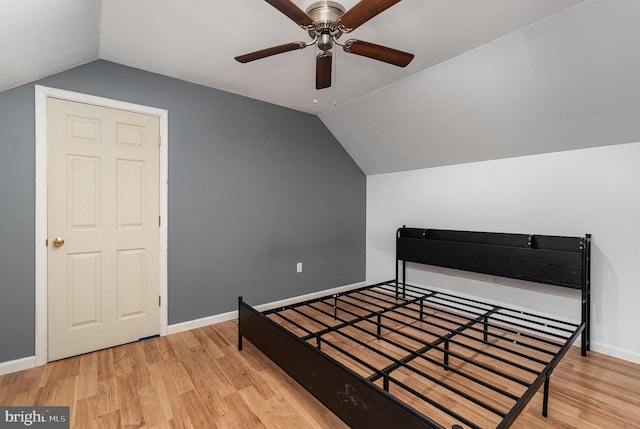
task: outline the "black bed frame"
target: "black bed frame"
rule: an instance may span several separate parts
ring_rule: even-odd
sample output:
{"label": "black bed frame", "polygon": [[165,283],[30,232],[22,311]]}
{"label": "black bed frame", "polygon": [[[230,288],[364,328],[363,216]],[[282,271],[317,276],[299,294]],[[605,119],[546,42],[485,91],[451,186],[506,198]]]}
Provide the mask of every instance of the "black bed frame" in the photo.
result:
{"label": "black bed frame", "polygon": [[[438,388],[448,389],[470,404],[495,414],[498,428],[509,427],[538,390],[543,386],[543,416],[547,415],[550,375],[558,363],[577,339],[581,335],[581,353],[585,357],[590,347],[590,256],[591,236],[572,237],[440,230],[401,227],[396,233],[396,279],[259,313],[239,297],[238,348],[242,351],[242,338],[247,339],[352,428],[446,428],[433,418],[390,392],[390,385],[409,393],[431,409],[448,414],[451,428],[480,427],[469,418],[407,385],[393,375],[397,372],[415,371],[416,376],[432,381]],[[581,290],[581,322],[572,323],[408,284],[405,282],[407,262],[425,264]],[[475,397],[419,368],[417,360],[436,367],[446,373],[451,373],[469,380],[511,405],[505,410],[499,409],[480,395]],[[340,346],[340,336],[378,353],[391,362],[382,369]],[[344,329],[364,331],[363,325],[368,326],[372,338],[388,343],[398,350],[406,350],[404,357],[388,356],[372,345],[352,337]],[[454,351],[456,347],[481,356],[499,360],[530,376],[522,377],[503,373]],[[469,365],[481,372],[489,371],[490,377],[505,378],[508,384],[519,385],[514,393],[466,370]],[[363,376],[336,358],[336,351],[347,360],[369,370],[369,376]],[[291,317],[310,318],[316,315],[315,330],[296,321]],[[426,341],[409,334],[407,328],[426,333],[430,340]],[[420,346],[410,350],[403,344],[420,340]],[[465,368],[450,364],[450,357],[458,360]],[[427,323],[432,329],[409,327]],[[387,339],[387,335],[403,338],[398,342]],[[505,353],[513,358],[512,364],[503,357]],[[332,356],[322,349],[332,349]]]}

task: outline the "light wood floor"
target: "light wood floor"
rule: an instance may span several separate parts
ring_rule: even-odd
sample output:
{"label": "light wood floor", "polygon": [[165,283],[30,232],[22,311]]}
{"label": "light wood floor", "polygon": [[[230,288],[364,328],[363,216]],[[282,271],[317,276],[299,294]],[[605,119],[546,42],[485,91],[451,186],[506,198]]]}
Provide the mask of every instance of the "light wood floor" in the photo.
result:
{"label": "light wood floor", "polygon": [[[236,350],[237,322],[225,322],[220,324],[164,337],[121,346],[51,363],[44,366],[0,377],[0,406],[70,406],[72,428],[257,428],[347,428],[343,423],[245,340],[243,353]],[[548,419],[541,416],[542,393],[538,393],[512,427],[521,428],[627,428],[640,427],[640,366],[591,352],[587,358],[582,358],[574,347],[557,367],[552,377]]]}

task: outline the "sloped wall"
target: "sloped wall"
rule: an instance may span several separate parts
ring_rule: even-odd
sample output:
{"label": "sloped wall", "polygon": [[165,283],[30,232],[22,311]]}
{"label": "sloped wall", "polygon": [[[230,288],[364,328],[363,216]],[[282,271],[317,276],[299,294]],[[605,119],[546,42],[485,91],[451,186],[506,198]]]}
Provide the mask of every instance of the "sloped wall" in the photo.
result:
{"label": "sloped wall", "polygon": [[636,35],[640,24],[640,2],[633,0],[591,0],[577,5],[365,96],[319,115],[367,175],[583,148],[640,141],[640,38]]}

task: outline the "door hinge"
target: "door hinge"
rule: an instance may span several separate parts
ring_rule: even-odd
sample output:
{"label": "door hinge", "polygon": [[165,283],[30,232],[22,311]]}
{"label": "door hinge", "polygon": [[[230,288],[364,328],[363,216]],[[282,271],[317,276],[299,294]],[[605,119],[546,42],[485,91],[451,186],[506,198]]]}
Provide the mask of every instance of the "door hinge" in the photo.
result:
{"label": "door hinge", "polygon": [[161,226],[161,216],[159,216],[158,219],[158,226]]}
{"label": "door hinge", "polygon": [[161,307],[161,296],[159,296],[158,299],[158,306]]}
{"label": "door hinge", "polygon": [[159,134],[158,139],[158,146],[161,146],[161,137]]}
{"label": "door hinge", "polygon": [[48,247],[48,237],[45,241],[45,246]]}

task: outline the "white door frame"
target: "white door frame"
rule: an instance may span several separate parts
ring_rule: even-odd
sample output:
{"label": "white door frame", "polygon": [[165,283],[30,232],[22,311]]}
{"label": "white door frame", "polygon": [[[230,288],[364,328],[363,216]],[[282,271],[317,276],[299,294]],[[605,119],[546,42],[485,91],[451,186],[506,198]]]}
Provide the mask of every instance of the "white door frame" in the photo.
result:
{"label": "white door frame", "polygon": [[47,291],[48,287],[47,272],[48,257],[46,243],[47,237],[47,150],[48,146],[47,135],[47,98],[51,97],[110,108],[135,112],[158,117],[160,128],[160,214],[161,218],[159,260],[159,293],[161,298],[160,319],[160,335],[167,335],[168,329],[168,282],[167,271],[168,227],[168,110],[156,108],[37,85],[35,89],[35,191],[36,195],[35,208],[35,353],[35,365],[39,366],[48,363],[48,304]]}

